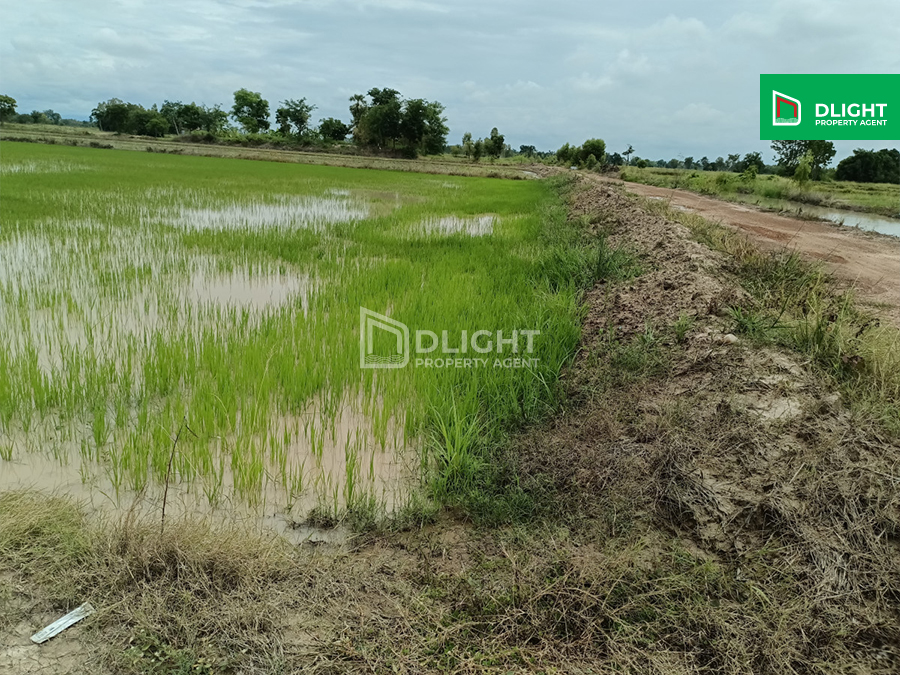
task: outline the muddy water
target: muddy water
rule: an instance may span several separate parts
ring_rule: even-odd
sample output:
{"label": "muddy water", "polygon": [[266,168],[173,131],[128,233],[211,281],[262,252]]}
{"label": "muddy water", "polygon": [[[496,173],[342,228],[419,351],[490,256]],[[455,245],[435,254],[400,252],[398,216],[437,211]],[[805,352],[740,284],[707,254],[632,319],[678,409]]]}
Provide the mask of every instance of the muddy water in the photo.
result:
{"label": "muddy water", "polygon": [[446,236],[454,234],[464,234],[470,236],[486,236],[493,233],[496,217],[490,214],[465,218],[452,216],[425,220],[421,225],[421,232],[429,235]]}
{"label": "muddy water", "polygon": [[206,230],[221,230],[251,228],[279,228],[283,229],[298,228],[320,231],[328,225],[362,220],[369,216],[369,210],[365,203],[350,199],[347,191],[335,191],[328,197],[300,197],[288,195],[273,196],[270,200],[203,207],[180,207],[167,217],[172,224],[189,229]]}
{"label": "muddy water", "polygon": [[88,350],[95,354],[112,353],[124,343],[147,344],[153,334],[198,333],[205,328],[223,328],[239,317],[245,326],[254,327],[264,318],[280,308],[292,305],[307,315],[315,284],[308,275],[257,266],[237,266],[229,272],[219,273],[204,260],[200,260],[187,278],[175,279],[153,291],[150,284],[132,294],[88,300],[85,296],[89,289],[78,292],[56,307],[28,307],[28,322],[19,322],[20,313],[16,311],[0,311],[0,329],[4,334],[11,356],[15,357],[34,349],[40,369],[48,374],[63,365],[63,357]]}
{"label": "muddy water", "polygon": [[[179,475],[178,445],[166,501],[166,518],[191,517],[233,522],[276,531],[293,541],[334,541],[346,533],[323,532],[304,523],[313,508],[340,513],[346,506],[372,502],[380,512],[390,512],[403,505],[413,479],[415,455],[398,425],[390,420],[380,432],[366,412],[363,398],[345,398],[334,412],[320,400],[312,402],[303,414],[275,419],[269,441],[232,434],[228,438],[196,439],[214,447],[213,471],[197,478]],[[96,512],[115,515],[131,512],[161,518],[165,480],[144,472],[138,485],[122,466],[128,461],[116,456],[124,441],[115,437],[101,452],[109,455],[104,463],[79,454],[80,441],[76,435],[50,445],[39,440],[44,431],[58,426],[61,422],[49,419],[26,433],[20,430],[0,434],[0,448],[12,453],[10,459],[0,459],[0,492],[28,488],[46,493],[72,496]],[[242,484],[231,454],[239,443],[254,445],[261,450],[262,474],[258,486]],[[54,454],[46,452],[47,447],[54,447]],[[254,453],[245,451],[236,454],[246,456]]]}
{"label": "muddy water", "polygon": [[[751,200],[740,200],[744,203],[753,204],[768,209],[776,210],[788,216],[812,217],[851,227],[858,228],[862,230],[876,232],[900,238],[900,217],[894,218],[872,214],[831,208],[776,199],[753,199]],[[900,210],[900,193],[898,193],[898,210]]]}

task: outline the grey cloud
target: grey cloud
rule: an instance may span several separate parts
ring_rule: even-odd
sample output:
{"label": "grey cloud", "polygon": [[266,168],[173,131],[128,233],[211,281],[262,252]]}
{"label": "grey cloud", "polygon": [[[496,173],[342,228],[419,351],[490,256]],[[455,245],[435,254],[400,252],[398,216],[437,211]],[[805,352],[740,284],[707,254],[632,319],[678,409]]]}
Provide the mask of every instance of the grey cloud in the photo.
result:
{"label": "grey cloud", "polygon": [[[758,140],[758,75],[762,72],[900,72],[900,5],[894,0],[759,0],[755,3],[685,2],[598,3],[585,0],[551,4],[535,0],[457,0],[278,0],[90,1],[34,0],[4,7],[0,19],[0,74],[3,92],[17,97],[23,110],[53,108],[67,115],[86,116],[97,101],[114,96],[147,104],[168,98],[229,105],[232,92],[242,86],[261,92],[272,102],[304,96],[318,105],[317,115],[348,118],[347,97],[375,86],[392,86],[406,95],[441,100],[446,106],[454,142],[466,131],[485,136],[496,125],[512,144],[529,143],[547,149],[598,135],[615,151],[631,143],[644,157],[708,156],[768,149],[768,143]],[[848,154],[855,143],[842,143],[841,154]]]}

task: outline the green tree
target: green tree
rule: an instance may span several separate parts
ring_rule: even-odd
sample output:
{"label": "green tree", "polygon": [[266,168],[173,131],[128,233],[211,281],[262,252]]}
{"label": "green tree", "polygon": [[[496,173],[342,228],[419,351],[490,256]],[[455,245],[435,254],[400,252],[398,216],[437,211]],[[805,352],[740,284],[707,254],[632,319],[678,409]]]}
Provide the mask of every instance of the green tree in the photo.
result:
{"label": "green tree", "polygon": [[205,125],[205,112],[202,107],[194,103],[184,104],[178,100],[174,102],[166,100],[159,110],[160,114],[167,119],[171,127],[176,134],[180,134],[196,130],[203,129]]}
{"label": "green tree", "polygon": [[351,131],[351,127],[347,125],[340,120],[335,118],[330,117],[321,120],[319,124],[319,131],[323,138],[330,141],[344,141]]}
{"label": "green tree", "polygon": [[446,124],[447,119],[443,114],[445,109],[443,105],[436,101],[426,102],[425,121],[425,132],[423,138],[421,139],[419,149],[428,154],[439,154],[443,152],[447,144],[447,136],[449,129]]}
{"label": "green tree", "polygon": [[366,103],[364,98],[351,97],[351,113],[355,117],[354,130],[354,139],[358,144],[371,146],[376,148],[395,147],[397,142],[401,137],[401,124],[403,116],[403,105],[398,91],[391,89],[371,88],[367,94],[372,103]]}
{"label": "green tree", "polygon": [[117,98],[112,98],[105,102],[101,102],[92,110],[91,117],[91,121],[95,122],[102,131],[111,131],[124,134],[127,130],[129,119],[130,105]]}
{"label": "green tree", "polygon": [[148,119],[144,127],[144,133],[149,136],[156,137],[160,137],[168,133],[170,129],[170,124],[161,114],[157,114]]}
{"label": "green tree", "polygon": [[464,154],[466,158],[470,158],[473,154],[474,150],[474,144],[471,132],[464,132],[462,139],[462,149]]}
{"label": "green tree", "polygon": [[246,133],[257,133],[270,129],[269,116],[269,103],[257,92],[252,92],[243,88],[234,92],[234,104],[232,108],[231,116],[239,123]]}
{"label": "green tree", "polygon": [[16,115],[17,101],[9,95],[0,95],[0,122],[5,121]]}
{"label": "green tree", "polygon": [[305,97],[297,100],[290,99],[283,101],[281,106],[276,111],[276,121],[282,134],[287,135],[294,135],[301,136],[307,131],[312,112],[316,109],[315,105],[307,103]]}
{"label": "green tree", "polygon": [[372,102],[372,106],[388,105],[400,101],[400,92],[390,88],[381,89],[377,88],[372,88],[367,92]]}
{"label": "green tree", "polygon": [[573,151],[577,149],[571,147],[569,143],[566,143],[556,151],[556,158],[558,163],[565,164],[571,164],[573,159]]}
{"label": "green tree", "polygon": [[51,109],[43,111],[43,116],[47,119],[48,123],[55,125],[60,125],[62,122],[62,117],[60,113],[58,113]]}
{"label": "green tree", "polygon": [[128,107],[128,117],[125,127],[125,131],[132,134],[159,137],[164,135],[169,132],[170,126],[169,122],[157,109],[155,105],[148,109],[136,104],[126,104]]}
{"label": "green tree", "polygon": [[812,170],[813,156],[812,152],[807,152],[799,161],[797,166],[793,174],[793,178],[799,185],[803,189],[811,177]]}
{"label": "green tree", "polygon": [[745,154],[743,159],[741,162],[741,170],[745,171],[752,166],[756,168],[757,175],[765,169],[765,165],[761,153],[756,152]]}
{"label": "green tree", "polygon": [[474,142],[473,147],[473,157],[476,162],[481,160],[485,153],[485,144],[484,140],[480,138]]}
{"label": "green tree", "polygon": [[781,140],[773,142],[771,147],[776,153],[776,161],[781,175],[792,176],[798,167],[801,160],[808,152],[811,156],[811,180],[820,180],[823,171],[831,162],[836,153],[833,142],[821,140]]}
{"label": "green tree", "polygon": [[520,145],[519,152],[522,155],[531,158],[535,155],[536,151],[536,147],[533,145]]}
{"label": "green tree", "polygon": [[580,163],[585,163],[588,156],[593,155],[598,163],[604,163],[606,156],[606,143],[601,139],[588,139],[582,144],[578,158]]}
{"label": "green tree", "polygon": [[701,158],[699,163],[701,170],[706,171],[710,170],[710,163],[707,157],[705,156]]}
{"label": "green tree", "polygon": [[427,128],[427,109],[428,103],[423,99],[413,99],[405,102],[402,109],[399,131],[402,138],[409,148],[416,148],[420,147],[425,135]]}
{"label": "green tree", "polygon": [[489,138],[484,140],[485,152],[486,154],[495,159],[500,157],[503,151],[505,140],[504,136],[499,133],[498,129],[495,126],[491,131]]}
{"label": "green tree", "polygon": [[367,92],[368,100],[362,95],[351,97],[351,114],[354,120],[353,129],[354,140],[359,144],[379,148],[391,147],[396,148],[398,143],[402,144],[405,154],[413,156],[419,153],[436,154],[444,152],[448,130],[443,106],[440,102],[421,99],[403,100],[397,90],[373,88]]}
{"label": "green tree", "polygon": [[842,160],[837,167],[835,178],[841,181],[850,181],[900,184],[900,152],[896,149],[884,149],[877,151],[872,150],[856,149],[853,155]]}
{"label": "green tree", "polygon": [[355,132],[359,125],[368,107],[365,95],[357,94],[350,97],[351,126]]}
{"label": "green tree", "polygon": [[693,156],[690,156],[685,158],[684,163],[685,168],[689,170],[693,169],[694,165],[694,160]]}
{"label": "green tree", "polygon": [[629,144],[627,149],[622,154],[625,159],[625,163],[630,163],[630,158],[633,154],[635,152],[633,146]]}
{"label": "green tree", "polygon": [[209,133],[216,134],[222,132],[226,127],[228,120],[228,115],[226,111],[222,110],[218,104],[212,107],[200,106],[201,112],[201,128]]}

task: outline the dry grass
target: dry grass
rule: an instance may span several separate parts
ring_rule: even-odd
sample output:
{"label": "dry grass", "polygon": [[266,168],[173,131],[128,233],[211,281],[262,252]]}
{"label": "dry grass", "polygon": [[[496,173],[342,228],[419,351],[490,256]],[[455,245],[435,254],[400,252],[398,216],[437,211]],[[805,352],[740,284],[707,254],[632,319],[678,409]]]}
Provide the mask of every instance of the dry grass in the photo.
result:
{"label": "dry grass", "polygon": [[[67,500],[23,492],[3,494],[0,500],[0,569],[21,578],[44,605],[63,611],[89,600],[100,610],[92,622],[103,631],[102,641],[115,648],[97,657],[115,669],[132,665],[138,673],[153,651],[160,652],[156,662],[176,668],[203,662],[222,665],[253,662],[279,644],[273,633],[278,620],[275,611],[281,602],[277,586],[294,574],[291,556],[282,541],[264,539],[246,532],[189,521],[170,522],[161,534],[158,520],[144,522],[129,514],[115,520],[89,520],[77,505]],[[17,617],[7,616],[3,623],[8,626]]]}

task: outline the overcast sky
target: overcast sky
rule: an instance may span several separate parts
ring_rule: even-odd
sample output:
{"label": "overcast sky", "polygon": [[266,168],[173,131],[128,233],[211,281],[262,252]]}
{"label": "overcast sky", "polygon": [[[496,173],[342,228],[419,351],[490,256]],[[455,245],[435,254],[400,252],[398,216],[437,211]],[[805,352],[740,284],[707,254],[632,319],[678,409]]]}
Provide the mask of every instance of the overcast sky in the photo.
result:
{"label": "overcast sky", "polygon": [[[496,125],[512,145],[533,144],[544,150],[593,137],[605,138],[610,151],[622,151],[630,142],[640,156],[655,159],[765,150],[765,161],[772,161],[769,143],[758,140],[759,73],[900,73],[900,0],[758,0],[750,2],[654,0],[621,1],[469,0],[153,0],[26,0],[0,0],[0,92],[17,98],[20,111],[52,108],[66,116],[85,118],[98,101],[114,97],[147,105],[167,99],[231,105],[233,91],[243,86],[262,93],[275,108],[281,99],[305,97],[318,106],[314,119],[331,115],[349,120],[347,97],[374,87],[394,87],[405,96],[439,100],[446,105],[452,144],[466,131],[483,137]],[[838,159],[859,144],[841,142]],[[868,142],[867,147],[892,147],[898,143]]]}

